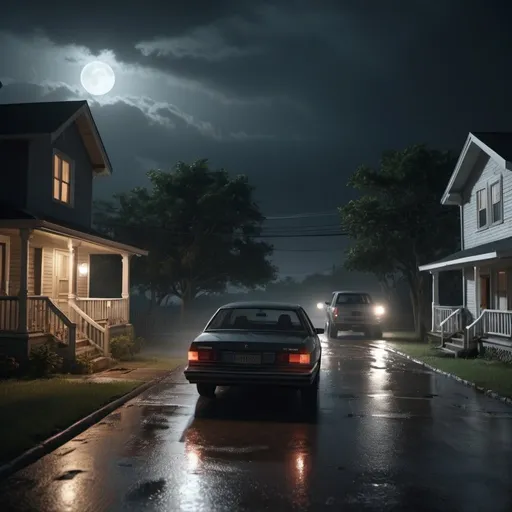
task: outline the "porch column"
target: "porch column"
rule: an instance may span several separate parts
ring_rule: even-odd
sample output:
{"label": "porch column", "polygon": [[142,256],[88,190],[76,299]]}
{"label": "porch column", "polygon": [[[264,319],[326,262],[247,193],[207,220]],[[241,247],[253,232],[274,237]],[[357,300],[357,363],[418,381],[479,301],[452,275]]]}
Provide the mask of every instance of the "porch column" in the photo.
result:
{"label": "porch column", "polygon": [[130,291],[130,255],[126,253],[122,253],[122,293],[121,295],[124,300],[125,304],[125,313],[126,317],[125,319],[129,324],[130,318],[130,307],[129,303]]}
{"label": "porch column", "polygon": [[18,332],[23,333],[28,333],[28,268],[29,246],[29,242],[32,231],[26,228],[19,230],[20,234],[20,240],[21,244],[20,251],[20,277],[18,297],[19,304],[18,315]]}
{"label": "porch column", "polygon": [[474,266],[474,282],[475,298],[474,296],[475,302],[475,314],[476,312],[475,318],[481,315],[481,297],[480,274],[480,266]]}
{"label": "porch column", "polygon": [[75,302],[76,297],[77,293],[77,250],[75,245],[72,239],[68,239],[68,247],[69,255],[68,262],[69,266],[68,295],[68,302]]}
{"label": "porch column", "polygon": [[439,272],[431,272],[432,276],[432,325],[431,332],[434,332],[436,327],[435,322],[435,306],[439,304]]}

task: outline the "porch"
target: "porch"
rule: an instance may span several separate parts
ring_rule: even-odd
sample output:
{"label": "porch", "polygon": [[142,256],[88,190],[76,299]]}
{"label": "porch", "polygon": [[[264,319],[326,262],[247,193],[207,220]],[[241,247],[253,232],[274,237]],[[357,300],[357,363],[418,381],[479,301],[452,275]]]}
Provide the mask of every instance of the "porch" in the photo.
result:
{"label": "porch", "polygon": [[[440,338],[442,345],[453,351],[487,347],[496,347],[500,350],[512,351],[512,239],[506,239],[463,251],[441,261],[420,267],[420,270],[428,270],[432,275],[432,318],[431,333]],[[462,304],[454,306],[444,306],[439,303],[439,277],[446,270],[460,270],[463,287]],[[511,250],[507,249],[510,242]]]}
{"label": "porch", "polygon": [[[119,333],[131,329],[129,309],[130,278],[129,274],[130,256],[145,252],[94,235],[44,223],[40,226],[12,228],[0,226],[0,353],[9,339],[11,344],[18,343],[24,346],[23,352],[27,355],[33,345],[44,341],[50,337],[59,343],[66,356],[72,359],[80,352],[90,352],[96,355],[110,356],[109,342],[113,332]],[[115,254],[121,256],[122,289],[120,297],[102,298],[90,297],[90,273],[91,257],[96,254]]]}

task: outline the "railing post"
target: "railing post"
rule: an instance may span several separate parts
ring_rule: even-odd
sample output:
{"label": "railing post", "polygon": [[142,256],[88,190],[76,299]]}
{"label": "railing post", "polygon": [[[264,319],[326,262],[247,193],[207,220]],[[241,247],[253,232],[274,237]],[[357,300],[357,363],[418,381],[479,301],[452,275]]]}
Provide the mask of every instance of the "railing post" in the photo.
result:
{"label": "railing post", "polygon": [[104,356],[108,357],[110,354],[109,343],[110,345],[110,327],[108,324],[105,326],[104,341],[104,346],[103,348],[104,352]]}
{"label": "railing post", "polygon": [[68,327],[68,337],[69,351],[71,356],[71,360],[75,362],[76,356],[76,325],[77,324],[73,323]]}
{"label": "railing post", "polygon": [[23,228],[24,229],[20,229],[20,241],[21,245],[20,250],[20,276],[18,298],[19,298],[18,321],[17,331],[21,333],[28,333],[28,268],[29,246],[29,242],[31,234],[31,230]]}

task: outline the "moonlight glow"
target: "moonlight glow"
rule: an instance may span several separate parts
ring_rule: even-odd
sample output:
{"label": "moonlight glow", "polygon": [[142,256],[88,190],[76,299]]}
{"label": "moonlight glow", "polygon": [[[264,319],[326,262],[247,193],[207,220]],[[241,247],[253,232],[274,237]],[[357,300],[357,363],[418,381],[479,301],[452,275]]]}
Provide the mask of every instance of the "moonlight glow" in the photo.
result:
{"label": "moonlight glow", "polygon": [[82,85],[87,92],[93,95],[104,95],[111,91],[115,83],[115,75],[113,70],[107,63],[100,61],[94,61],[85,65],[81,72],[80,79]]}

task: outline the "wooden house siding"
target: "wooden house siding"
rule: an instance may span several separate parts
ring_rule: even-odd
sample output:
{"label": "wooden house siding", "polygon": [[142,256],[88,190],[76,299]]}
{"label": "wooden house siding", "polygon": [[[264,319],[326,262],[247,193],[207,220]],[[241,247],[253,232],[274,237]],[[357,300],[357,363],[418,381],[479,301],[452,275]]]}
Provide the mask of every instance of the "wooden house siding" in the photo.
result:
{"label": "wooden house siding", "polygon": [[465,289],[466,299],[466,307],[475,320],[477,316],[477,306],[475,300],[475,289],[474,270],[472,267],[464,268]]}
{"label": "wooden house siding", "polygon": [[45,247],[43,250],[43,261],[42,284],[42,295],[50,297],[54,296],[53,295],[53,287],[54,265],[54,249]]}
{"label": "wooden house siding", "polygon": [[[464,250],[511,236],[512,230],[512,173],[501,166],[491,158],[482,152],[475,165],[464,191],[463,216],[463,232]],[[490,225],[490,197],[487,201],[487,209],[488,227],[478,230],[477,218],[476,194],[478,190],[488,187],[497,180],[501,180],[503,208],[502,209],[503,221],[495,225]]]}
{"label": "wooden house siding", "polygon": [[90,261],[89,253],[82,248],[78,247],[77,254],[77,259],[78,265],[85,263],[89,266],[89,271],[88,275],[84,276],[77,275],[77,296],[80,297],[85,298],[89,297],[89,282],[90,264],[89,259]]}
{"label": "wooden house siding", "polygon": [[12,295],[18,295],[20,286],[20,279],[21,239],[15,236],[11,236],[10,241],[10,289],[9,293]]}

